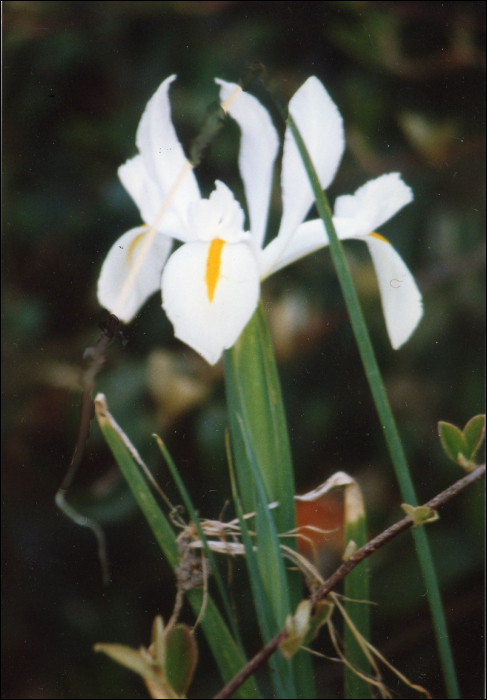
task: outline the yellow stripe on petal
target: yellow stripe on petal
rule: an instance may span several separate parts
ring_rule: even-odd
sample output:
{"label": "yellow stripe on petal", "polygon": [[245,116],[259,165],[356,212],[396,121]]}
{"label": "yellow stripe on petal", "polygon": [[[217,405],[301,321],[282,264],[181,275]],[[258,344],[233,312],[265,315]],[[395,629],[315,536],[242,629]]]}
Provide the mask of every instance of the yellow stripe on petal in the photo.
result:
{"label": "yellow stripe on petal", "polygon": [[217,238],[212,241],[209,249],[206,268],[205,279],[209,301],[212,302],[218,280],[220,276],[221,258],[221,254],[224,243],[222,239]]}
{"label": "yellow stripe on petal", "polygon": [[127,263],[129,267],[132,265],[132,260],[135,250],[139,244],[146,233],[149,226],[146,226],[143,231],[134,238],[128,248],[126,253]]}
{"label": "yellow stripe on petal", "polygon": [[371,237],[373,237],[390,245],[389,241],[378,233],[369,233],[371,234],[367,234]]}

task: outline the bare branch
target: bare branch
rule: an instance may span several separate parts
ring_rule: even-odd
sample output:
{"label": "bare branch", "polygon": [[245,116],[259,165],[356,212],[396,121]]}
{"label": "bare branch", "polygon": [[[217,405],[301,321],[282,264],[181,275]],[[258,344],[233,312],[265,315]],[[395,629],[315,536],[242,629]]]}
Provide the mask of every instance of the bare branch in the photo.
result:
{"label": "bare branch", "polygon": [[[311,598],[312,607],[316,606],[317,602],[326,597],[348,574],[358,564],[396,536],[413,526],[413,521],[410,517],[406,517],[396,523],[368,542],[365,546],[358,550],[343,564],[333,574]],[[280,644],[287,636],[287,632],[283,629],[249,661],[247,665],[215,696],[214,700],[229,698],[250,676],[274,654]],[[424,505],[432,509],[436,509],[464,490],[469,486],[482,478],[485,474],[486,464],[480,466],[468,475],[461,479],[426,503]]]}
{"label": "bare branch", "polygon": [[105,535],[100,525],[95,521],[79,513],[66,500],[66,494],[74,479],[81,463],[84,454],[86,443],[90,434],[90,424],[94,414],[93,390],[95,385],[95,379],[106,359],[106,351],[113,338],[118,331],[119,321],[117,317],[111,314],[105,323],[99,324],[102,332],[95,346],[86,348],[82,358],[86,363],[85,369],[81,372],[80,382],[82,389],[80,412],[80,418],[76,446],[68,469],[55,496],[55,503],[65,515],[78,525],[91,529],[97,539],[98,545],[98,555],[102,567],[103,581],[107,585],[110,581],[106,552]]}

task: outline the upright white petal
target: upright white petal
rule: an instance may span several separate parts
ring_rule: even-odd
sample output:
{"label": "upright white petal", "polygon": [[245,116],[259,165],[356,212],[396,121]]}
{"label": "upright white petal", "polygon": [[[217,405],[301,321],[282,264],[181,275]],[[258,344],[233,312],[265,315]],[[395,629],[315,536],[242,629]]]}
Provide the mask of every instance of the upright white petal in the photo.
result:
{"label": "upright white petal", "polygon": [[103,264],[98,283],[97,295],[100,305],[112,312],[116,311],[119,319],[127,323],[131,320],[149,296],[160,288],[161,277],[163,268],[171,248],[172,240],[158,233],[153,245],[150,254],[146,256],[139,272],[127,293],[122,309],[117,308],[121,292],[132,264],[143,240],[148,231],[148,226],[140,226],[128,231],[119,238],[110,250]]}
{"label": "upright white petal", "polygon": [[[146,224],[151,225],[156,222],[164,200],[163,194],[157,182],[150,177],[141,154],[129,160],[118,169],[118,175],[123,185],[132,198],[139,209],[142,219]],[[174,208],[169,207],[157,227],[163,234],[182,240],[186,240],[183,221],[178,217]]]}
{"label": "upright white petal", "polygon": [[420,292],[411,273],[401,257],[388,241],[377,234],[372,234],[365,237],[373,262],[378,280],[383,310],[387,328],[392,347],[397,349],[406,342],[415,329],[423,314],[422,297]]}
{"label": "upright white petal", "polygon": [[[237,122],[241,131],[241,138],[239,158],[239,167],[244,185],[249,212],[251,229],[255,246],[261,248],[264,238],[266,229],[272,184],[274,162],[279,149],[279,139],[269,114],[257,99],[248,93],[241,91],[228,108],[229,115]],[[220,93],[220,98],[223,103],[238,89],[238,85],[217,79],[216,83],[221,86]]]}
{"label": "upright white petal", "polygon": [[230,348],[236,341],[257,307],[259,295],[259,279],[256,260],[248,243],[229,243],[216,239],[210,242],[194,241],[181,246],[169,259],[162,274],[162,290],[163,308],[174,327],[176,336],[199,353],[211,364],[215,364],[221,356],[224,349]]}
{"label": "upright white petal", "polygon": [[[319,80],[311,76],[295,94],[289,104],[289,111],[304,141],[318,175],[322,188],[326,189],[332,181],[338,168],[345,147],[342,118],[336,106]],[[285,135],[281,180],[283,210],[281,224],[278,236],[286,242],[305,218],[314,200],[312,189],[294,138],[288,126]]]}
{"label": "upright white petal", "polygon": [[[183,149],[177,137],[171,118],[171,112],[168,94],[170,84],[175,80],[174,75],[166,79],[159,87],[148,103],[143,114],[137,130],[136,143],[151,178],[158,183],[164,199],[167,196],[187,162]],[[196,179],[193,172],[189,170],[185,175],[175,193],[173,203],[183,213],[188,202],[195,201],[200,198],[200,194]]]}
{"label": "upright white petal", "polygon": [[347,195],[336,198],[333,221],[338,235],[340,239],[365,236],[373,232],[388,220],[413,199],[412,191],[402,180],[399,173],[389,173],[368,182],[357,190],[353,195]]}
{"label": "upright white petal", "polygon": [[251,238],[250,234],[244,232],[243,228],[245,216],[240,204],[236,201],[231,190],[222,182],[217,180],[215,184],[215,188],[208,198],[189,205],[187,218],[189,226],[193,232],[192,240],[198,240],[209,241],[218,238],[230,243],[240,242]]}

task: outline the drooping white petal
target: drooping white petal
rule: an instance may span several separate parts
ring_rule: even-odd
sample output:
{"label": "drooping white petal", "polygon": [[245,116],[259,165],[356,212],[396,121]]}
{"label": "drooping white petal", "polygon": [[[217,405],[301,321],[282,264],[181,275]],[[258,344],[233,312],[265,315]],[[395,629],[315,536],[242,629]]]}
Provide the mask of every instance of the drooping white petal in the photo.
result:
{"label": "drooping white petal", "polygon": [[[375,233],[360,238],[368,245],[378,280],[385,320],[392,347],[397,350],[410,336],[422,317],[422,297],[411,273],[398,253],[387,240]],[[300,225],[295,234],[279,259],[278,264],[273,267],[271,273],[329,244],[329,240],[322,221],[318,218]],[[272,246],[277,245],[277,238],[264,249],[261,258],[261,267],[265,266],[269,260],[273,258]]]}
{"label": "drooping white petal", "polygon": [[[151,178],[144,163],[143,156],[139,155],[129,160],[118,169],[118,175],[123,185],[132,198],[139,209],[141,217],[146,224],[151,225],[157,221],[164,199],[161,189],[156,181]],[[175,237],[182,241],[187,239],[183,221],[178,217],[174,208],[169,207],[157,226],[158,231],[162,232],[166,235]]]}
{"label": "drooping white petal", "polygon": [[411,273],[401,257],[388,241],[376,234],[371,234],[362,239],[367,243],[373,262],[378,280],[383,311],[392,348],[397,349],[408,340],[422,317],[423,311],[421,294]]}
{"label": "drooping white petal", "polygon": [[131,320],[149,296],[160,288],[161,276],[163,268],[171,248],[172,240],[160,234],[157,235],[151,249],[151,253],[145,257],[144,261],[133,283],[128,289],[121,309],[118,308],[119,299],[130,269],[142,242],[148,231],[148,226],[140,226],[128,231],[117,240],[110,250],[103,264],[98,283],[97,295],[100,305],[112,312],[116,312],[120,320],[127,322]]}
{"label": "drooping white petal", "polygon": [[399,173],[389,173],[368,182],[357,190],[353,195],[347,195],[336,198],[333,221],[338,235],[341,239],[366,236],[374,231],[391,218],[403,207],[413,200],[412,190],[402,181]]}
{"label": "drooping white petal", "polygon": [[315,219],[300,225],[296,230],[285,249],[279,256],[276,262],[276,252],[280,242],[277,237],[269,244],[263,250],[259,260],[259,267],[261,271],[267,270],[267,276],[305,256],[322,248],[329,244],[329,240],[323,223],[321,219]]}
{"label": "drooping white petal", "polygon": [[221,356],[223,351],[233,345],[256,309],[259,296],[259,280],[256,260],[252,251],[246,243],[226,243],[217,239],[210,242],[194,241],[181,246],[169,259],[162,274],[162,291],[163,307],[174,328],[177,337],[198,352],[211,364],[215,364]]}
{"label": "drooping white petal", "polygon": [[[175,80],[174,75],[166,79],[159,87],[148,103],[143,114],[137,130],[136,143],[141,154],[150,177],[159,185],[163,198],[167,196],[186,164],[187,160],[182,147],[177,137],[171,118],[171,112],[168,94],[170,84]],[[188,202],[195,201],[201,197],[194,173],[189,168],[174,194],[173,205],[183,214]]]}
{"label": "drooping white petal", "polygon": [[[279,147],[279,139],[269,114],[256,98],[241,90],[228,109],[230,116],[237,121],[241,131],[241,138],[239,158],[239,167],[245,189],[254,244],[258,248],[262,246],[265,234],[271,193],[274,163]],[[238,89],[238,85],[217,79],[216,83],[221,86],[220,93],[220,98],[222,102],[226,100]]]}
{"label": "drooping white petal", "polygon": [[[311,76],[295,94],[289,104],[289,111],[305,143],[318,175],[322,188],[326,189],[333,179],[344,151],[344,139],[342,118],[336,106],[319,80]],[[314,200],[312,189],[295,141],[288,126],[285,135],[281,180],[283,213],[278,237],[281,241],[281,252],[283,252],[290,238],[306,216]]]}

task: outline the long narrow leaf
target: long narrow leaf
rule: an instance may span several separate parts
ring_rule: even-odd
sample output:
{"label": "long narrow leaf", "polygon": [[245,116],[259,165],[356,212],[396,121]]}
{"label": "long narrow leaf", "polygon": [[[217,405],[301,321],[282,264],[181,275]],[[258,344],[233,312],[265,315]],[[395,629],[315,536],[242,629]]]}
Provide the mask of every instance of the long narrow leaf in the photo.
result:
{"label": "long narrow leaf", "polygon": [[167,464],[179,491],[189,515],[197,530],[200,538],[202,542],[205,553],[210,563],[211,569],[218,587],[227,616],[234,636],[243,650],[243,645],[241,641],[240,634],[234,619],[232,608],[213,553],[209,547],[205,533],[204,533],[188,492],[180,476],[176,466],[166,446],[159,436],[155,435],[158,446]]}
{"label": "long narrow leaf", "polygon": [[[125,434],[108,411],[104,395],[100,394],[95,398],[95,406],[98,422],[109,447],[166,558],[173,569],[178,565],[176,535],[154,498],[135,458],[136,451]],[[209,595],[204,617],[201,624],[224,682],[231,680],[246,663],[246,658],[230,633],[226,624],[213,601]],[[239,698],[257,698],[261,697],[254,679],[250,679],[234,693]],[[193,590],[187,594],[196,616],[200,612],[203,602],[203,591]]]}
{"label": "long narrow leaf", "polygon": [[[345,607],[346,613],[352,620],[356,628],[366,641],[369,641],[369,629],[370,625],[369,604],[355,601],[367,601],[369,597],[368,559],[366,559],[349,573],[345,579],[344,593],[346,598]],[[344,488],[344,540],[346,548],[351,541],[359,549],[367,543],[366,516],[362,497],[359,486],[354,482]],[[366,674],[370,673],[370,664],[356,638],[349,626],[345,624],[344,639],[346,659],[354,666]],[[373,697],[370,688],[366,682],[346,666],[344,671],[345,675],[345,699],[350,700],[365,700]]]}
{"label": "long narrow leaf", "polygon": [[[234,475],[233,467],[230,461],[230,474],[234,503],[239,521],[246,554],[246,561],[259,625],[264,643],[268,642],[275,635],[275,623],[262,581],[254,549],[241,506]],[[269,664],[272,673],[271,678],[277,697],[286,698],[290,695],[286,690],[281,680],[289,673],[285,667],[286,661],[279,653],[271,657]]]}
{"label": "long narrow leaf", "polygon": [[255,453],[257,464],[269,502],[279,501],[280,505],[274,516],[279,533],[288,532],[295,527],[294,503],[293,499],[295,491],[293,469],[286,421],[272,343],[261,302],[234,347],[225,352],[225,379],[231,432],[234,449],[240,444],[240,449],[236,449],[236,472],[243,507],[246,512],[253,511],[255,494],[246,467],[242,471],[238,454],[243,450],[241,431],[236,418],[237,413],[241,416],[250,443]]}
{"label": "long narrow leaf", "polygon": [[164,515],[150,490],[134,456],[138,454],[123,431],[109,412],[104,395],[98,394],[95,400],[95,408],[97,419],[103,434],[122,473],[129,486],[136,501],[142,511],[152,530],[160,547],[172,569],[175,569],[179,562],[176,539],[173,529]]}
{"label": "long narrow leaf", "polygon": [[287,616],[293,612],[289,598],[284,561],[276,528],[256,462],[256,458],[249,440],[241,417],[237,415],[248,462],[256,494],[255,512],[257,551],[257,560],[263,583],[274,621],[273,634],[277,633],[283,626]]}
{"label": "long narrow leaf", "polygon": [[[331,254],[345,301],[366,375],[396,474],[404,502],[414,506],[418,504],[407,461],[383,383],[368,331],[342,247],[335,230],[332,220],[332,213],[326,195],[322,190],[312,161],[300,134],[290,114],[287,121],[291,130],[314,192],[318,212],[324,223],[329,241]],[[417,528],[413,533],[419,561],[425,583],[447,690],[449,698],[458,699],[460,695],[443,607],[441,601],[441,595],[429,545],[424,528]]]}
{"label": "long narrow leaf", "polygon": [[[279,534],[291,531],[295,527],[294,480],[288,432],[273,348],[261,302],[235,345],[225,353],[225,379],[230,426],[238,487],[245,512],[256,511],[259,497],[238,416],[241,420],[267,502],[278,501],[280,506],[274,510],[273,517]],[[299,652],[292,660],[298,697],[314,698],[314,687],[311,660],[304,652]],[[295,610],[303,596],[301,579],[298,573],[287,571],[286,593],[289,597],[291,612]],[[265,561],[259,562],[261,576],[264,582],[267,575]],[[296,548],[296,540],[290,537],[283,542],[292,549]],[[273,592],[282,604],[283,592],[277,589],[277,581]]]}

